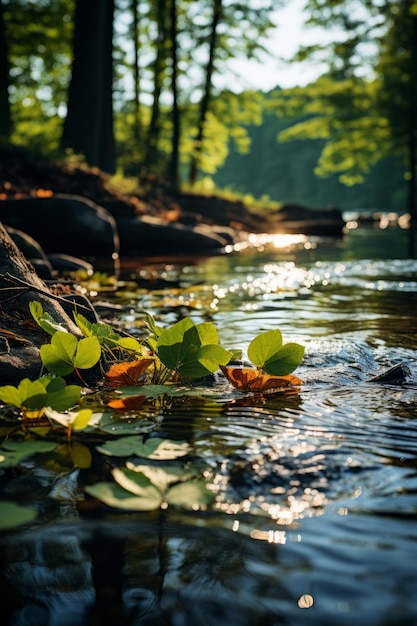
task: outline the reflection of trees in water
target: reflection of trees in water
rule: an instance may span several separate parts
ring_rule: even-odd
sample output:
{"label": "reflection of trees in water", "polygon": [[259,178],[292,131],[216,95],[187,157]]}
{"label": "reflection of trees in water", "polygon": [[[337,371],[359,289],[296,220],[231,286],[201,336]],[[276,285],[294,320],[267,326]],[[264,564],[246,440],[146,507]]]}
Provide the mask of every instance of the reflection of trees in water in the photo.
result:
{"label": "reflection of trees in water", "polygon": [[[269,623],[266,609],[262,607],[262,597],[270,593],[270,599],[284,596],[279,583],[268,570],[277,566],[277,547],[216,528],[199,528],[174,524],[167,519],[146,524],[117,522],[113,525],[57,525],[41,532],[30,532],[2,543],[1,580],[2,626],[28,626],[75,626],[111,626],[182,623],[187,624],[223,625],[238,624],[242,626]],[[265,575],[253,576],[254,562],[262,559]]]}

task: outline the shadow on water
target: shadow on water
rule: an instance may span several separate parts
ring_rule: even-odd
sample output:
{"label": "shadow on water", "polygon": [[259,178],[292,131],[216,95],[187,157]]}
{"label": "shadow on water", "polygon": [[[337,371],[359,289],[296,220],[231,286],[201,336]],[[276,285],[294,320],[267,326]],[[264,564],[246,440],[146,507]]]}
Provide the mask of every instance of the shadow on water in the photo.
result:
{"label": "shadow on water", "polygon": [[[119,513],[86,497],[82,488],[109,468],[87,435],[79,440],[92,447],[92,468],[54,471],[49,457],[40,455],[0,474],[1,496],[37,507],[38,520],[0,537],[0,623],[5,626],[140,626],[145,625],[194,626],[414,626],[417,622],[417,554],[416,531],[417,501],[417,339],[417,263],[404,251],[405,233],[384,231],[371,240],[365,229],[359,229],[342,242],[302,242],[193,262],[156,264],[152,269],[129,266],[129,280],[114,297],[117,316],[109,320],[140,336],[143,331],[143,310],[151,310],[162,324],[190,315],[195,321],[214,320],[224,345],[245,347],[256,333],[279,327],[286,341],[297,340],[307,348],[304,360],[297,373],[304,383],[297,393],[253,396],[234,391],[218,373],[197,397],[175,397],[161,404],[144,403],[144,416],[124,415],[134,430],[145,426],[148,435],[188,440],[193,452],[183,463],[201,467],[217,499],[207,510],[184,511],[171,506],[153,513]],[[139,286],[133,280],[151,271],[158,280],[157,290]],[[399,366],[402,376],[384,376],[388,368]]]}

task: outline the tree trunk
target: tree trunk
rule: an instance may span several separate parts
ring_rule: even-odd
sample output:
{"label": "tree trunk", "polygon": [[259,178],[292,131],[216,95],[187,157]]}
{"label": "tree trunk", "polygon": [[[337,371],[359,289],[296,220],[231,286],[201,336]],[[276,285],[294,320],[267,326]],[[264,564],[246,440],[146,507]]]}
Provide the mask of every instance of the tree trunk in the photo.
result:
{"label": "tree trunk", "polygon": [[165,48],[166,42],[166,8],[164,0],[157,0],[156,17],[158,32],[156,44],[156,54],[154,62],[154,88],[152,108],[151,119],[148,131],[148,135],[146,157],[145,167],[150,170],[157,160],[157,150],[160,128],[160,98],[164,74],[166,66],[166,52]]}
{"label": "tree trunk", "polygon": [[171,48],[172,78],[172,95],[173,99],[172,112],[172,122],[173,126],[172,145],[170,168],[170,183],[174,191],[177,191],[179,187],[179,154],[180,132],[180,121],[177,82],[178,67],[177,30],[177,19],[176,0],[171,0]]}
{"label": "tree trunk", "polygon": [[76,152],[83,154],[90,165],[96,166],[107,172],[115,172],[115,150],[112,95],[113,91],[113,68],[112,51],[114,0],[102,0],[99,7],[95,0],[77,0],[75,14],[75,26],[73,47],[74,55],[71,78],[68,95],[68,108],[61,143],[62,148],[70,148]]}
{"label": "tree trunk", "polygon": [[190,167],[189,181],[192,185],[196,182],[199,166],[199,158],[201,153],[204,136],[204,127],[210,103],[211,97],[212,77],[214,69],[214,62],[217,44],[217,29],[221,18],[222,10],[222,0],[213,0],[213,12],[209,48],[209,54],[206,69],[205,87],[200,105],[200,113],[198,122],[197,133],[194,143],[194,147]]}
{"label": "tree trunk", "polygon": [[9,141],[12,130],[12,123],[10,110],[9,95],[8,91],[10,82],[9,75],[9,66],[8,49],[6,31],[4,19],[4,9],[2,0],[0,0],[0,141]]}
{"label": "tree trunk", "polygon": [[135,141],[139,143],[141,126],[140,109],[140,86],[139,63],[139,21],[138,4],[137,0],[132,0],[133,31],[134,55],[133,75],[134,87],[134,119],[133,130]]}

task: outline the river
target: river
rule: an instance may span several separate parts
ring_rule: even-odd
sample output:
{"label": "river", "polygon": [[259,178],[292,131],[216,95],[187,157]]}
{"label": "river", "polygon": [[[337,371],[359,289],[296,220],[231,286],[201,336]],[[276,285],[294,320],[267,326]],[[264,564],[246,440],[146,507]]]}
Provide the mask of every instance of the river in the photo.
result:
{"label": "river", "polygon": [[[123,265],[123,282],[111,298],[112,310],[97,296],[98,307],[115,325],[141,337],[145,309],[163,326],[190,315],[195,322],[214,321],[223,346],[244,349],[259,332],[280,328],[285,340],[305,345],[305,358],[295,373],[304,381],[299,393],[266,395],[255,399],[232,389],[218,373],[200,396],[174,398],[146,415],[147,433],[187,441],[217,497],[207,510],[183,511],[174,507],[151,513],[123,513],[87,507],[83,486],[97,469],[59,471],[37,459],[0,476],[3,492],[34,503],[41,513],[35,521],[3,535],[1,566],[1,624],[17,626],[147,625],[198,626],[414,626],[417,622],[417,260],[408,257],[408,231],[392,227],[385,229],[357,228],[338,241],[289,236],[259,238],[246,249],[207,259],[131,260]],[[404,366],[399,380],[371,380],[395,365]]]}

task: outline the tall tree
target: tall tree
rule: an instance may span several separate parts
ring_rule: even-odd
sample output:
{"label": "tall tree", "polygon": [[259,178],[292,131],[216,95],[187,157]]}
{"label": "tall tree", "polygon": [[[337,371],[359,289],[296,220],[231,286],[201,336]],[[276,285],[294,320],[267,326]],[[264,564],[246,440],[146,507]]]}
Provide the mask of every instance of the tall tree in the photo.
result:
{"label": "tall tree", "polygon": [[8,43],[7,41],[3,7],[3,1],[0,0],[0,141],[9,141],[12,129],[12,123],[9,99],[9,66]]}
{"label": "tall tree", "polygon": [[387,156],[394,155],[407,165],[409,182],[408,210],[415,220],[416,210],[416,190],[417,60],[417,6],[415,0],[358,0],[353,4],[348,0],[310,0],[307,4],[311,23],[328,27],[336,26],[340,33],[329,45],[304,48],[297,56],[297,60],[327,53],[330,70],[315,83],[304,88],[296,88],[278,93],[274,106],[279,113],[288,117],[305,114],[302,121],[279,134],[281,140],[320,138],[326,140],[316,170],[319,175],[339,174],[340,180],[346,184],[362,183],[371,166]]}
{"label": "tall tree", "polygon": [[114,0],[102,0],[99,8],[95,0],[76,0],[72,74],[68,94],[68,108],[61,141],[61,148],[70,148],[76,152],[83,154],[90,165],[97,166],[108,172],[115,172],[115,147],[113,123],[113,62],[112,57]]}
{"label": "tall tree", "polygon": [[145,166],[150,169],[154,166],[157,160],[158,152],[157,153],[161,119],[161,97],[162,89],[167,67],[167,52],[169,43],[169,22],[168,5],[166,0],[156,0],[155,16],[157,31],[155,46],[155,53],[153,65],[153,90],[151,112],[151,118],[148,130],[147,142],[146,159]]}
{"label": "tall tree", "polygon": [[177,4],[176,0],[171,0],[170,24],[171,28],[171,73],[172,95],[172,125],[173,129],[172,138],[172,147],[170,163],[170,183],[173,189],[177,190],[179,186],[179,160],[180,138],[180,117],[178,91],[178,47],[177,24]]}
{"label": "tall tree", "polygon": [[222,15],[222,0],[213,0],[213,11],[210,30],[209,41],[209,48],[205,73],[205,84],[199,108],[199,117],[197,123],[197,132],[194,141],[194,148],[192,154],[190,167],[189,180],[191,184],[195,183],[197,176],[199,164],[199,156],[201,152],[204,132],[204,128],[212,94],[212,80],[214,68],[215,55],[217,51],[217,43],[218,35],[217,31]]}

